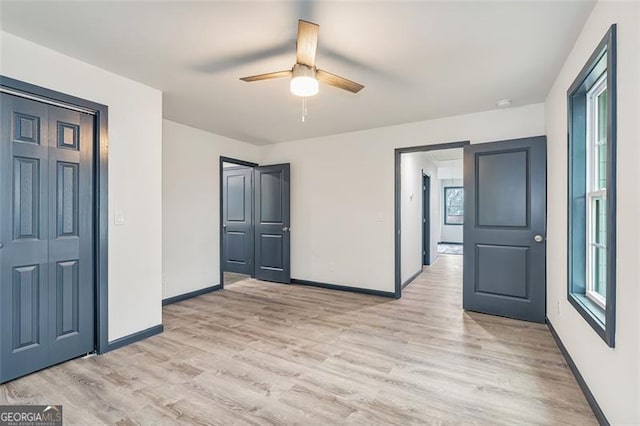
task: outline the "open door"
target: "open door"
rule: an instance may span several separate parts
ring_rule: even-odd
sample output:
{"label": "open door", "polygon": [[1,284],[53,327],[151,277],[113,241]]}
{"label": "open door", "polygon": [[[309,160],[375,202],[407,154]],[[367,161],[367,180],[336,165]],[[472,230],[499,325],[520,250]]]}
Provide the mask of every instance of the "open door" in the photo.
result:
{"label": "open door", "polygon": [[255,278],[262,280],[284,283],[291,283],[290,262],[290,164],[280,164],[277,165],[255,167]]}
{"label": "open door", "polygon": [[463,308],[467,310],[543,323],[546,315],[545,237],[546,221],[546,137],[534,137],[522,139],[473,145],[464,148],[465,191]]}
{"label": "open door", "polygon": [[251,275],[253,271],[253,231],[252,227],[253,213],[253,168],[244,166],[226,168],[223,171],[223,237],[223,271]]}

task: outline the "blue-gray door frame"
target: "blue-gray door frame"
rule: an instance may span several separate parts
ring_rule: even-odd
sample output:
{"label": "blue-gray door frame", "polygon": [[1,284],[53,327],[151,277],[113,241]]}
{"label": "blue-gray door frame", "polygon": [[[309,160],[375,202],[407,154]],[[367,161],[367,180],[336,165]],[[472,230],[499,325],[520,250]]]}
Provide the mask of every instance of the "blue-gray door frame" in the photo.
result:
{"label": "blue-gray door frame", "polygon": [[395,245],[394,243],[395,259],[395,285],[394,298],[400,298],[402,290],[401,269],[401,177],[401,155],[406,153],[421,152],[446,149],[458,148],[462,148],[470,144],[470,141],[454,142],[410,147],[396,148],[394,151],[394,174],[395,178],[394,199],[394,213],[395,217],[394,221]]}
{"label": "blue-gray door frame", "polygon": [[430,176],[423,171],[422,174],[422,192],[423,196],[422,205],[422,214],[423,220],[422,229],[423,242],[422,265],[431,265],[431,252],[430,248],[431,234],[431,217],[430,213],[431,209],[431,199],[430,201],[431,189],[430,185],[431,181]]}
{"label": "blue-gray door frame", "polygon": [[62,93],[4,76],[0,76],[0,91],[28,99],[78,110],[91,114],[95,117],[94,130],[94,194],[93,206],[94,222],[94,274],[95,296],[95,350],[100,354],[110,351],[108,336],[108,170],[108,107],[104,105]]}
{"label": "blue-gray door frame", "polygon": [[[219,237],[219,257],[220,279],[220,289],[224,289],[223,248],[224,250],[223,239],[223,210],[224,206],[223,187],[223,163],[230,163],[251,168],[254,169],[259,166],[258,164],[230,157],[220,156],[219,159]],[[251,189],[252,195],[254,190],[253,177],[252,179],[252,187]],[[255,208],[255,204],[252,208],[251,216],[253,219],[254,215],[253,208]],[[255,276],[253,270],[251,276]],[[252,224],[252,233],[253,229],[254,224]],[[254,249],[252,246],[252,252]],[[255,175],[255,170],[253,174]]]}

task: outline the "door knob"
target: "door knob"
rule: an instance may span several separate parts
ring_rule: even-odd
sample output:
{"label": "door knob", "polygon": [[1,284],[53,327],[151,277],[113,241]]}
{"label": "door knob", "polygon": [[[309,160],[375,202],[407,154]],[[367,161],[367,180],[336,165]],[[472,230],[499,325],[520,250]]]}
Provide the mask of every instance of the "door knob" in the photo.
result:
{"label": "door knob", "polygon": [[3,247],[3,245],[1,242],[0,244],[0,249],[4,248]]}
{"label": "door knob", "polygon": [[285,226],[285,227],[282,228],[283,232],[288,232],[289,230],[289,228]]}
{"label": "door knob", "polygon": [[542,235],[538,234],[537,233],[534,237],[534,241],[537,243],[540,243],[544,241],[544,237]]}

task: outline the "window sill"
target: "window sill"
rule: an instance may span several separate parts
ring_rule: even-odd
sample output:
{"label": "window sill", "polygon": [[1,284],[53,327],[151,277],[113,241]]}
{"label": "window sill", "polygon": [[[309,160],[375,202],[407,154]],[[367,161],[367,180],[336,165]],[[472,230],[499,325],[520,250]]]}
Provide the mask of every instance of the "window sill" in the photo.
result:
{"label": "window sill", "polygon": [[571,293],[567,296],[569,301],[587,322],[606,343],[609,344],[609,342],[606,331],[606,313],[601,307],[583,294],[577,293]]}
{"label": "window sill", "polygon": [[597,293],[591,291],[587,291],[585,295],[588,300],[592,303],[598,306],[602,312],[606,312],[606,302],[604,298]]}

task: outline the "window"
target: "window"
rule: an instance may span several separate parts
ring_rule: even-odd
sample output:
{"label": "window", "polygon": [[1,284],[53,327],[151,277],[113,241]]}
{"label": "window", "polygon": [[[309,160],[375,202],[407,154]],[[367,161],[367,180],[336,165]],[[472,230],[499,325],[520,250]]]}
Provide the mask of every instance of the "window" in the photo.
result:
{"label": "window", "polygon": [[445,209],[445,225],[462,225],[464,216],[464,196],[463,187],[444,187]]}
{"label": "window", "polygon": [[578,76],[568,91],[569,142],[568,169],[568,209],[568,298],[570,302],[610,347],[614,347],[615,325],[615,203],[616,101],[615,77],[616,73],[615,24],[609,31]]}
{"label": "window", "polygon": [[606,204],[607,178],[606,174],[607,168],[607,74],[606,71],[586,94],[586,107],[587,113],[586,124],[587,164],[586,168],[587,178],[587,189],[586,196],[587,200],[586,219],[587,259],[586,296],[602,308],[606,309],[606,225],[607,209]]}

